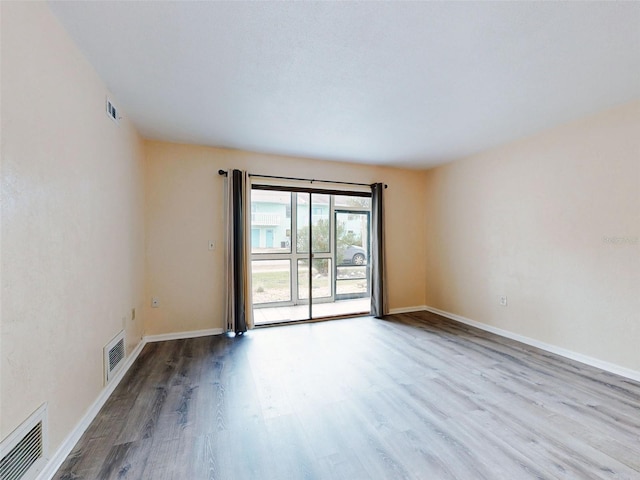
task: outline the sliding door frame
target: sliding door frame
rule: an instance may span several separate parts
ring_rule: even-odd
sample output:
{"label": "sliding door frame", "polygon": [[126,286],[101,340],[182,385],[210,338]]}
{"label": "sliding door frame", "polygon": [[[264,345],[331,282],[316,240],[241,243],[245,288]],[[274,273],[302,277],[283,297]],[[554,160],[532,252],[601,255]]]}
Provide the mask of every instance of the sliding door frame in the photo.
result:
{"label": "sliding door frame", "polygon": [[[303,305],[308,302],[308,318],[300,321],[318,320],[313,315],[313,305],[320,303],[331,303],[337,301],[336,294],[336,269],[337,265],[336,252],[335,195],[372,198],[370,192],[355,191],[294,186],[261,184],[258,180],[253,180],[250,190],[277,191],[295,194],[290,196],[291,208],[291,224],[290,249],[289,253],[250,253],[251,263],[255,260],[271,260],[282,259],[286,255],[290,263],[290,301],[273,302],[258,304],[251,303],[253,307],[264,308],[292,305]],[[313,194],[322,195],[329,195],[329,252],[313,252]],[[329,274],[330,296],[316,299],[313,298],[313,259],[327,259],[332,263],[329,267]],[[308,194],[308,247],[309,251],[301,254],[297,252],[298,220],[298,193]],[[298,264],[300,259],[308,261],[308,290],[307,299],[299,299]],[[369,231],[369,243],[372,231]]]}

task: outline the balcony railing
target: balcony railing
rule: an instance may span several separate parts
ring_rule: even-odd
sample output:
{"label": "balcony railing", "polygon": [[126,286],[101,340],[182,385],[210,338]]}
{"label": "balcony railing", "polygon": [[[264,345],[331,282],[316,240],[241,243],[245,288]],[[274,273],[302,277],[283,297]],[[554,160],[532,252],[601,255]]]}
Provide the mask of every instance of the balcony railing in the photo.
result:
{"label": "balcony railing", "polygon": [[251,213],[251,224],[254,225],[271,226],[275,226],[280,225],[280,215],[272,213]]}

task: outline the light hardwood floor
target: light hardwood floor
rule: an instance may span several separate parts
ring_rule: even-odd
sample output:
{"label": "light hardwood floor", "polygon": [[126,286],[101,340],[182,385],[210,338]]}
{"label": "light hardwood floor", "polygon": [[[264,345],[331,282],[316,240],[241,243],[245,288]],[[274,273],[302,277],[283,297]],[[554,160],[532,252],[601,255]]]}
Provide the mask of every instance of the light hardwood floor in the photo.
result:
{"label": "light hardwood floor", "polygon": [[640,384],[425,312],[390,316],[385,321],[370,317],[256,330],[242,337],[217,336],[148,344],[54,478],[61,479],[232,479],[471,479],[640,479]]}

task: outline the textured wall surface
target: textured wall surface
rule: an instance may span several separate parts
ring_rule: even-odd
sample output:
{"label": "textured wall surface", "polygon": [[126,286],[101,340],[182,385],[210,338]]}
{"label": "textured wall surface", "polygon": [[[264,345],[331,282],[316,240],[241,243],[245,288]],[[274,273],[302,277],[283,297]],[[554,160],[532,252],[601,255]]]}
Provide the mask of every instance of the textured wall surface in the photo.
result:
{"label": "textured wall surface", "polygon": [[[146,285],[147,297],[158,296],[161,301],[161,308],[150,308],[149,301],[145,305],[146,332],[152,334],[222,327],[224,308],[224,226],[223,217],[224,179],[218,175],[218,169],[241,168],[251,173],[335,180],[363,183],[386,182],[390,187],[385,191],[386,221],[386,235],[388,258],[389,302],[391,309],[424,305],[425,260],[424,239],[424,172],[274,156],[240,151],[157,142],[146,142],[146,177]],[[217,242],[217,250],[209,252],[207,246],[210,239]]]}
{"label": "textured wall surface", "polygon": [[[429,171],[426,186],[427,257],[426,288],[427,305],[640,372],[640,242],[640,102],[634,102],[532,137]],[[502,295],[508,296],[508,307],[500,307],[497,300]]]}
{"label": "textured wall surface", "polygon": [[43,2],[2,3],[2,273],[1,340],[2,344],[0,434],[4,438],[44,402],[49,404],[50,445],[52,453],[82,417],[103,388],[103,346],[125,327],[129,351],[140,341],[143,321],[140,315],[132,322],[132,308],[141,312],[144,261],[143,208],[143,143],[125,116],[117,126],[104,112],[107,90]]}

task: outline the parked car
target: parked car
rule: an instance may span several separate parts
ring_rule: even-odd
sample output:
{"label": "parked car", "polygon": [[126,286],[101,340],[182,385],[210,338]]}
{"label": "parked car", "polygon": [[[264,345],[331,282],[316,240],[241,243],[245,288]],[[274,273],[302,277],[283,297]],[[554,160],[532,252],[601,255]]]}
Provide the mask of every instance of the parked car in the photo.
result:
{"label": "parked car", "polygon": [[366,264],[366,251],[362,247],[353,245],[349,245],[345,250],[342,261],[343,261],[343,264],[362,265]]}

